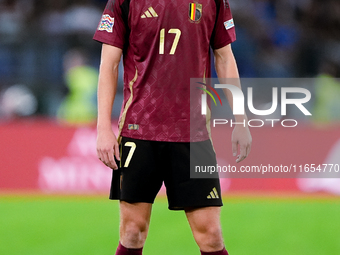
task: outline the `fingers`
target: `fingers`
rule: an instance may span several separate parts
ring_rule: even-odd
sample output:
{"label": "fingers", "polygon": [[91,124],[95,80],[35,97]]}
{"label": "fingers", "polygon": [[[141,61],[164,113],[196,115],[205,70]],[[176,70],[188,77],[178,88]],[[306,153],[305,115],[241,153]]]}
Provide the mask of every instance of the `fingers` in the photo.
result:
{"label": "fingers", "polygon": [[247,146],[242,145],[241,147],[240,145],[240,153],[237,157],[236,162],[238,163],[244,160],[247,156]]}
{"label": "fingers", "polygon": [[[232,148],[233,156],[237,156],[236,162],[238,163],[244,160],[249,154],[251,149],[252,139],[251,135],[248,128],[244,129],[245,128],[235,127],[232,134]],[[238,146],[240,151],[239,155],[237,155],[238,151]]]}
{"label": "fingers", "polygon": [[[236,162],[238,163],[244,160],[249,154],[251,150],[251,144],[243,145],[241,143],[240,148],[240,153],[237,157]],[[233,155],[235,156],[234,150],[234,146],[233,149]],[[237,148],[236,150],[236,155],[237,153]]]}
{"label": "fingers", "polygon": [[118,168],[117,164],[116,163],[115,158],[116,156],[117,160],[120,160],[119,155],[119,146],[117,145],[110,149],[106,150],[98,150],[97,155],[100,160],[108,167],[113,168],[111,169],[117,170]]}
{"label": "fingers", "polygon": [[112,149],[107,155],[108,155],[108,163],[107,165],[111,168],[115,170],[119,169],[118,168],[117,164],[116,164],[114,156],[115,150]]}
{"label": "fingers", "polygon": [[233,156],[234,156],[238,155],[237,156],[236,162],[238,163],[245,159],[248,154],[247,153],[247,147],[243,145],[240,145],[240,153],[241,154],[237,155],[238,149],[238,144],[240,143],[232,141],[232,150]]}
{"label": "fingers", "polygon": [[114,146],[114,154],[117,160],[120,161],[120,155],[119,146],[117,142]]}

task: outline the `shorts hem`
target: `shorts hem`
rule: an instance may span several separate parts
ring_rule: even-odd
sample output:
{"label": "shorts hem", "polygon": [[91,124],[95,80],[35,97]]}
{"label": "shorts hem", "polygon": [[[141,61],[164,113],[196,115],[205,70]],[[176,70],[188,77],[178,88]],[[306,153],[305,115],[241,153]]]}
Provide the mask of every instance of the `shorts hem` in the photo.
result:
{"label": "shorts hem", "polygon": [[154,200],[140,199],[129,199],[123,198],[109,197],[110,200],[114,200],[123,201],[129,203],[146,203],[153,204],[154,202]]}
{"label": "shorts hem", "polygon": [[187,208],[193,208],[197,209],[197,208],[214,207],[222,207],[223,205],[223,203],[220,203],[216,204],[208,204],[192,205],[176,206],[169,205],[168,208],[170,210],[177,211],[181,210],[185,210]]}

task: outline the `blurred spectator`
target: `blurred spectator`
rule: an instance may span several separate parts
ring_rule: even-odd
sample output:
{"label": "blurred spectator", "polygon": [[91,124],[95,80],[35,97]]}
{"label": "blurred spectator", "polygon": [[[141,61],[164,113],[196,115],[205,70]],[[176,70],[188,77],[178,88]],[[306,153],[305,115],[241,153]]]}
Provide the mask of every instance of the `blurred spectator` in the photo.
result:
{"label": "blurred spectator", "polygon": [[84,124],[93,124],[96,119],[96,91],[98,79],[98,71],[87,64],[87,59],[86,54],[84,51],[77,49],[71,49],[64,57],[65,78],[67,86],[70,89],[68,94],[62,103],[58,111],[58,119],[69,124],[83,125]]}
{"label": "blurred spectator", "polygon": [[[18,74],[16,67],[18,63],[17,58],[19,43],[22,42],[23,37],[25,31],[27,18],[33,11],[32,6],[32,0],[0,0],[0,76],[1,80],[8,79]],[[23,81],[17,81],[20,82],[25,82]]]}
{"label": "blurred spectator", "polygon": [[7,120],[11,120],[19,118],[29,116],[35,113],[37,109],[37,101],[31,90],[25,85],[18,84],[12,86],[8,88],[1,94],[0,99],[0,116]]}
{"label": "blurred spectator", "polygon": [[67,0],[61,0],[57,1],[49,0],[47,2],[46,7],[40,17],[38,17],[40,22],[39,23],[45,34],[52,36],[59,35],[63,35],[66,33],[66,29],[64,25],[64,18],[65,12],[68,7],[67,2]]}
{"label": "blurred spectator", "polygon": [[336,79],[335,77],[340,77],[340,64],[332,61],[327,60],[323,63],[321,73],[318,77],[317,81],[315,85],[315,95],[316,99],[313,114],[313,119],[316,124],[321,125],[327,125],[336,123],[340,123],[340,79]]}
{"label": "blurred spectator", "polygon": [[98,20],[102,14],[102,10],[101,10],[91,3],[91,1],[83,0],[79,1],[72,1],[71,4],[66,0],[62,0],[56,1],[52,0],[48,0],[48,3],[40,19],[41,21],[41,25],[45,33],[52,35],[80,34],[87,34],[92,36],[98,24]]}
{"label": "blurred spectator", "polygon": [[292,77],[296,74],[292,64],[294,60],[294,55],[299,37],[299,27],[294,17],[294,10],[295,6],[286,1],[260,0],[241,0],[236,2],[230,1],[232,6],[235,4],[234,14],[236,27],[239,40],[235,42],[233,46],[240,70],[241,77]]}
{"label": "blurred spectator", "polygon": [[21,33],[25,28],[25,23],[28,16],[32,13],[33,9],[33,0],[0,0],[0,34],[4,36],[0,37],[1,43],[12,42],[19,38]]}
{"label": "blurred spectator", "polygon": [[64,23],[66,30],[66,32],[71,33],[84,33],[88,34],[92,36],[98,25],[98,19],[102,14],[102,10],[100,10],[91,4],[90,1],[83,0],[81,1],[77,1],[66,10],[64,18]]}

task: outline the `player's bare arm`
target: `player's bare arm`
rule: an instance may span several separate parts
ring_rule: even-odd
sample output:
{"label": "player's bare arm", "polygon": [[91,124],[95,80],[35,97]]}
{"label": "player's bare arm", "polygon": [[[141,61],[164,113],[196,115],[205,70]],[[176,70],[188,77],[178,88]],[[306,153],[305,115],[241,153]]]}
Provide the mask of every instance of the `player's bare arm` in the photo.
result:
{"label": "player's bare arm", "polygon": [[[219,78],[239,78],[239,75],[235,59],[230,44],[226,46],[219,49],[214,50],[215,62],[215,67]],[[232,151],[234,156],[237,156],[236,163],[243,161],[249,154],[251,149],[252,138],[248,126],[239,125],[235,125],[232,135]],[[230,90],[224,89],[225,94],[231,107],[233,107],[233,99]],[[235,115],[235,122],[243,122],[244,120],[247,122],[247,115]],[[239,82],[234,85],[240,88],[242,87]],[[237,155],[238,147],[240,148],[239,155]]]}
{"label": "player's bare arm", "polygon": [[118,68],[120,60],[122,54],[122,50],[116,47],[105,44],[103,44],[102,51],[100,69],[98,87],[98,101],[97,140],[97,156],[104,164],[113,169],[118,169],[114,157],[120,161],[119,152],[119,146],[115,135],[112,129],[111,116],[113,104],[117,89],[118,73]]}

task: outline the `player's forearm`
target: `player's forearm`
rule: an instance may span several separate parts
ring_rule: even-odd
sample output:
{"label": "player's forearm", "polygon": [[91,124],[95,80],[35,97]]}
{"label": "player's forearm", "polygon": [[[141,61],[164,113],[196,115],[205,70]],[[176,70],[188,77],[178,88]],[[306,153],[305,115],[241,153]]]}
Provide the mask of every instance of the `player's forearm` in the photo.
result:
{"label": "player's forearm", "polygon": [[98,86],[98,114],[97,127],[99,130],[106,129],[111,129],[111,117],[113,104],[117,89],[118,71],[118,63],[115,65],[106,65],[105,63],[101,63],[100,72]]}
{"label": "player's forearm", "polygon": [[[218,77],[222,80],[223,79],[229,79],[227,84],[231,84],[241,89],[241,85],[240,83],[238,70],[237,66],[236,61],[232,52],[230,44],[223,49],[219,50],[215,50],[215,66]],[[231,92],[227,89],[223,89],[224,93],[226,96],[230,106],[232,110],[233,108],[233,97]],[[243,115],[235,115],[235,119],[238,123],[240,121],[247,120],[247,116],[245,114]]]}
{"label": "player's forearm", "polygon": [[118,68],[120,60],[122,53],[122,49],[109,45],[103,43],[102,49],[100,69],[98,87],[98,115],[97,126],[98,130],[111,130],[111,117],[112,109],[117,89],[118,73]]}

